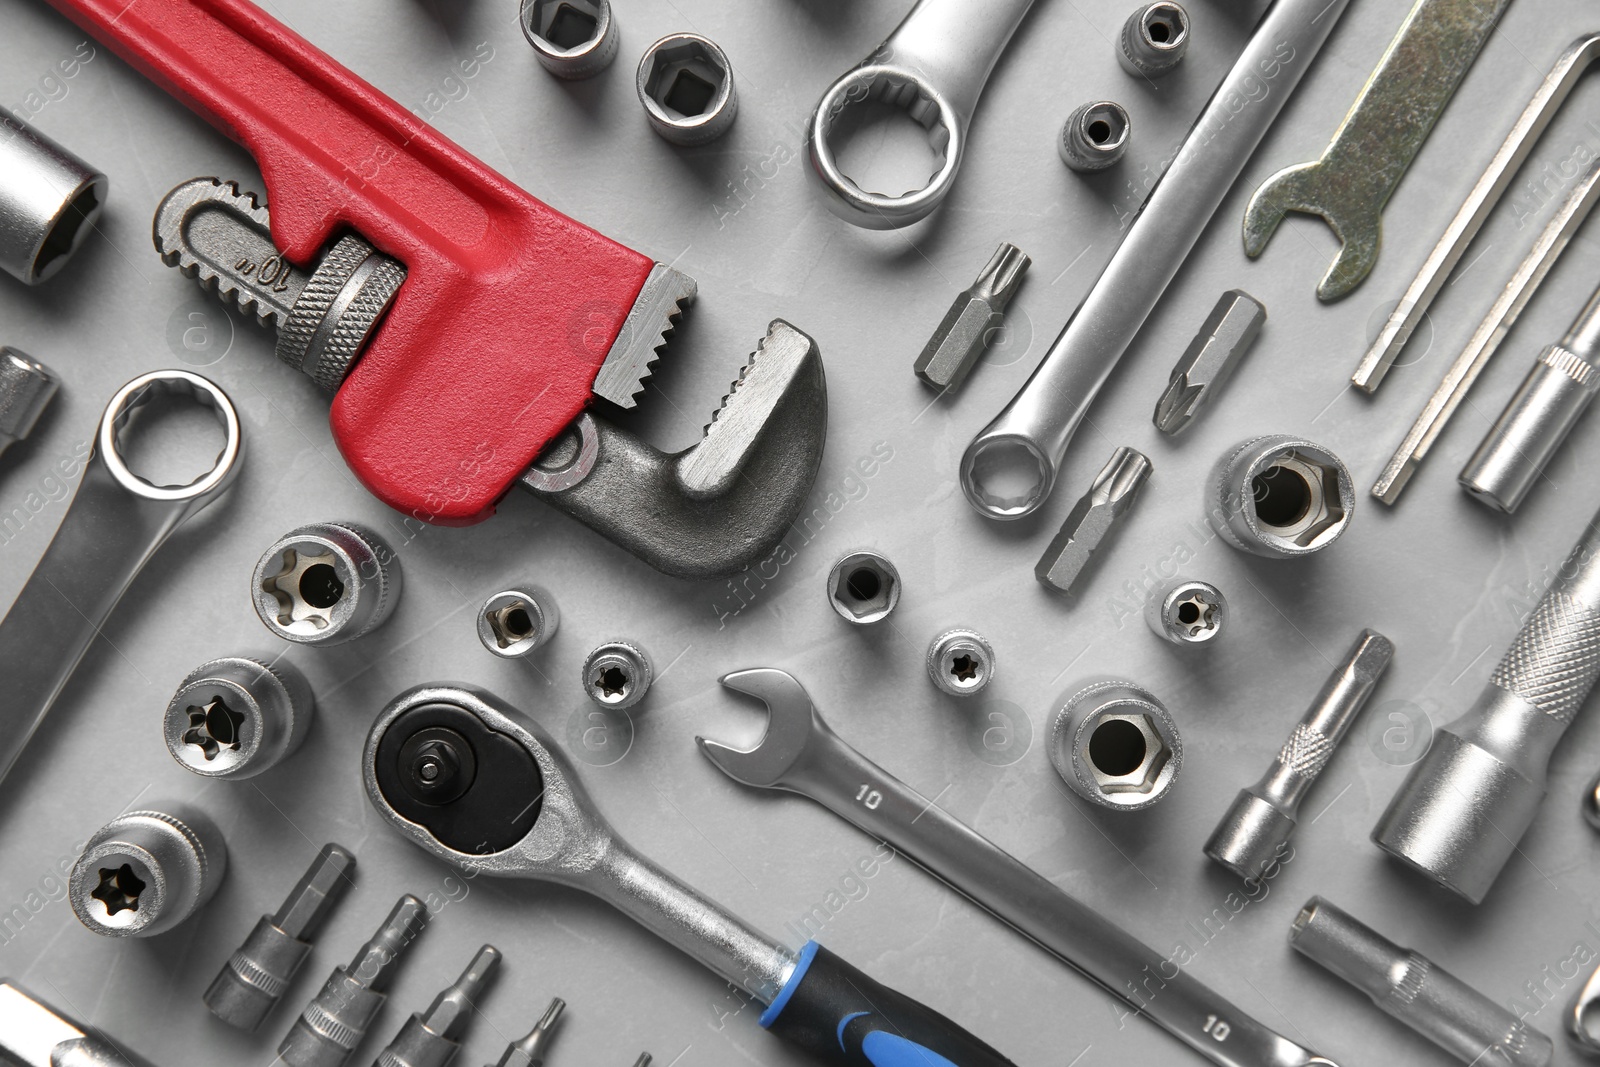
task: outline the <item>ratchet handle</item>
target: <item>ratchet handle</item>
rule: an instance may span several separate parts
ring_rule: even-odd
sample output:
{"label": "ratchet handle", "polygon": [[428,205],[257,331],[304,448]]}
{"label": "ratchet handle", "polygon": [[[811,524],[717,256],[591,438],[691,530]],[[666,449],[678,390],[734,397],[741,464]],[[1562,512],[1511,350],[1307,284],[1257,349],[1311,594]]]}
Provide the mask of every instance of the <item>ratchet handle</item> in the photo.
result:
{"label": "ratchet handle", "polygon": [[241,0],[49,0],[82,28],[252,153],[269,194],[273,240],[290,261],[307,267],[339,230],[353,230],[408,268],[407,280],[372,341],[333,401],[331,419],[334,438],[352,470],[373,494],[407,515],[451,526],[482,520],[538,454],[589,403],[594,380],[653,266],[652,259],[611,241],[535,199],[254,4]]}
{"label": "ratchet handle", "polygon": [[855,1067],[1016,1067],[1009,1059],[938,1012],[882,984],[814,942],[806,943],[791,977],[761,1017],[761,1026],[830,1063]]}

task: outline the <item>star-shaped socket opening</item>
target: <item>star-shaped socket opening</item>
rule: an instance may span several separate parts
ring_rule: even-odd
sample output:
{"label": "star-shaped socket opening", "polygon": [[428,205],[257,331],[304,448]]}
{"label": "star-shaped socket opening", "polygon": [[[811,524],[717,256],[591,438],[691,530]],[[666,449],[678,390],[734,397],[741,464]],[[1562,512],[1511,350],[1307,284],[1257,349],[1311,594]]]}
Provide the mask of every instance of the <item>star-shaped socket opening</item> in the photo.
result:
{"label": "star-shaped socket opening", "polygon": [[972,682],[978,679],[980,671],[979,663],[975,657],[966,653],[961,653],[953,657],[950,663],[950,673],[957,682]]}
{"label": "star-shaped socket opening", "polygon": [[595,673],[593,683],[603,701],[614,702],[626,697],[631,688],[629,675],[620,666],[605,666]]}
{"label": "star-shaped socket opening", "polygon": [[317,631],[327,628],[333,621],[333,610],[345,596],[345,583],[340,577],[337,558],[330,549],[313,554],[291,548],[283,551],[280,569],[262,582],[262,589],[277,601],[279,624],[286,626],[308,620]]}
{"label": "star-shaped socket opening", "polygon": [[1178,623],[1192,638],[1216,628],[1216,605],[1205,599],[1198,593],[1178,602],[1174,607],[1174,617]]}
{"label": "star-shaped socket opening", "polygon": [[199,748],[207,762],[213,761],[224,750],[237,751],[241,745],[241,729],[246,719],[245,715],[230,708],[220,695],[204,705],[191,705],[186,709],[189,719],[189,728],[183,737],[183,743]]}
{"label": "star-shaped socket opening", "polygon": [[130,864],[124,863],[120,867],[99,869],[99,884],[91,893],[91,897],[101,903],[109,916],[114,916],[123,911],[137,911],[139,898],[146,888],[146,884],[135,872]]}

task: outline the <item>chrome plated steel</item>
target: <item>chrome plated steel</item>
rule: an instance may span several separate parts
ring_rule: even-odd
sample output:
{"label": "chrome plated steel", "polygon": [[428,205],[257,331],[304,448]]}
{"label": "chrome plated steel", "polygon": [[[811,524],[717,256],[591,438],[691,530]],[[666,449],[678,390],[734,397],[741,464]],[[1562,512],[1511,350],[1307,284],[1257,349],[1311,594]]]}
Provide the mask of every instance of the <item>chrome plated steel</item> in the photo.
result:
{"label": "chrome plated steel", "polygon": [[104,1034],[84,1026],[30,995],[11,982],[0,982],[0,1062],[17,1067],[153,1067],[147,1061],[135,1055]]}
{"label": "chrome plated steel", "polygon": [[108,177],[10,111],[0,108],[0,268],[28,285],[37,285],[58,273],[94,230],[108,197]]}
{"label": "chrome plated steel", "polygon": [[9,447],[28,436],[58,390],[58,379],[48,368],[24,353],[7,346],[0,348],[0,456]]}

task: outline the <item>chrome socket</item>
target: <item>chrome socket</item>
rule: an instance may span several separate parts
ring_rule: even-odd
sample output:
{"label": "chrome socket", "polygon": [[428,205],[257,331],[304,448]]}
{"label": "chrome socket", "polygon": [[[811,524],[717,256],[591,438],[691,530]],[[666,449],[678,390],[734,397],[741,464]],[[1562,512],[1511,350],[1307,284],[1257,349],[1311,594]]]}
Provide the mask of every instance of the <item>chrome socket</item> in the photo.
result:
{"label": "chrome socket", "polygon": [[149,1061],[128,1051],[125,1045],[81,1024],[10,982],[0,982],[0,1062],[15,1067],[152,1067]]}
{"label": "chrome socket", "polygon": [[385,541],[374,532],[352,523],[316,523],[298,528],[273,544],[259,560],[252,576],[252,594],[256,612],[268,629],[284,640],[307,645],[336,645],[367,635],[385,622],[397,604],[402,586],[399,559]]}
{"label": "chrome socket", "polygon": [[29,436],[58,389],[58,381],[50,370],[24,353],[9,347],[0,347],[0,455],[12,445]]}
{"label": "chrome socket", "polygon": [[520,19],[523,32],[541,65],[551,74],[566,80],[581,80],[595,76],[609,67],[619,53],[620,37],[609,0],[521,0]]}
{"label": "chrome socket", "polygon": [[958,628],[947,631],[935,638],[926,655],[926,668],[933,683],[941,691],[952,696],[969,696],[978,693],[989,685],[995,671],[995,657],[992,647],[982,635],[973,630]]}
{"label": "chrome socket", "polygon": [[252,658],[227,657],[203,664],[186,677],[167,707],[164,719],[164,737],[170,753],[179,764],[198,775],[224,779],[245,779],[270,769],[299,748],[308,732],[314,712],[314,698],[309,684],[295,667],[282,661],[272,665]]}
{"label": "chrome socket", "polygon": [[1206,644],[1220,636],[1228,619],[1228,606],[1219,588],[1204,581],[1177,579],[1160,588],[1147,600],[1145,616],[1150,629],[1158,636],[1174,644],[1183,645]]}
{"label": "chrome socket", "polygon": [[100,215],[108,193],[108,177],[10,112],[0,108],[0,268],[28,285],[37,285],[58,273],[84,242]]}
{"label": "chrome socket", "polygon": [[1190,38],[1190,21],[1187,11],[1180,5],[1169,0],[1157,0],[1134,11],[1124,24],[1119,38],[1118,59],[1124,70],[1137,77],[1155,78],[1167,74],[1180,63],[1186,53]]}
{"label": "chrome socket", "polygon": [[1058,153],[1065,164],[1076,172],[1090,173],[1106,169],[1118,162],[1125,154],[1131,135],[1131,118],[1123,105],[1103,100],[1086,103],[1071,113],[1063,125],[1058,136]]}
{"label": "chrome socket", "polygon": [[871,625],[882,621],[895,610],[901,596],[901,581],[897,570],[887,558],[875,551],[858,551],[841,556],[830,570],[827,581],[829,603],[841,618],[855,625]]}
{"label": "chrome socket", "polygon": [[163,810],[151,809],[128,812],[114,819],[92,836],[69,875],[68,894],[75,914],[87,929],[107,937],[149,937],[164,933],[190,918],[215,895],[227,868],[227,849],[222,835],[210,819],[185,805],[163,805]]}
{"label": "chrome socket", "polygon": [[510,659],[526,656],[544,645],[555,633],[559,625],[559,611],[554,601],[544,591],[531,586],[523,586],[498,592],[487,599],[477,615],[476,632],[485,649],[495,656]]}
{"label": "chrome socket", "polygon": [[1345,464],[1329,450],[1304,439],[1282,435],[1269,435],[1245,441],[1223,456],[1212,473],[1208,491],[1208,520],[1215,531],[1231,546],[1266,558],[1294,558],[1325,549],[1336,541],[1349,526],[1355,505],[1353,482]]}
{"label": "chrome socket", "polygon": [[583,685],[591,700],[603,708],[617,710],[629,708],[643,700],[653,680],[653,669],[648,656],[640,647],[627,642],[615,641],[601,645],[589,654],[583,666]]}
{"label": "chrome socket", "polygon": [[1130,812],[1150,807],[1165,797],[1175,783],[1182,765],[1182,742],[1174,719],[1155,696],[1131,682],[1111,680],[1091,684],[1071,696],[1053,717],[1048,752],[1053,765],[1067,785],[1088,801],[1105,808]]}
{"label": "chrome socket", "polygon": [[709,39],[693,33],[677,33],[656,41],[641,59],[637,74],[637,93],[653,129],[668,142],[687,147],[701,146],[722,136],[733,125],[738,105],[737,91],[730,60],[720,47]]}

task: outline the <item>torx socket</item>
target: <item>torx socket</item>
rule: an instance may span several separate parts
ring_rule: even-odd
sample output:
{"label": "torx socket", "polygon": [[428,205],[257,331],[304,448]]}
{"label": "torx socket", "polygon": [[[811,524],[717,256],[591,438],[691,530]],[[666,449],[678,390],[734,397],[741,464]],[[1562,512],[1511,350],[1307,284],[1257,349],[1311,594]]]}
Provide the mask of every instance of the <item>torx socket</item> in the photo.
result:
{"label": "torx socket", "polygon": [[108,177],[10,112],[0,108],[0,267],[26,284],[37,285],[58,273],[84,242],[100,216],[108,191]]}
{"label": "torx socket", "polygon": [[1553,1058],[1553,1044],[1547,1036],[1526,1026],[1516,1015],[1415,952],[1396,945],[1350,915],[1318,897],[1311,898],[1294,921],[1290,938],[1293,948],[1369,996],[1377,1007],[1464,1062],[1473,1065],[1498,1064],[1510,1067],[1545,1067]]}
{"label": "torx socket", "polygon": [[204,995],[204,1003],[218,1019],[246,1033],[254,1033],[281,999],[311,951],[312,942],[331,911],[350,886],[357,859],[348,851],[333,843],[326,844],[275,914],[262,917],[237,951],[229,958]]}
{"label": "torx socket", "polygon": [[1175,579],[1158,588],[1147,600],[1145,615],[1147,624],[1156,635],[1171,643],[1179,645],[1196,645],[1209,643],[1221,635],[1229,618],[1226,598],[1217,587],[1207,582],[1185,579]]}
{"label": "torx socket", "polygon": [[995,672],[995,654],[988,640],[976,631],[964,627],[943,632],[932,642],[925,658],[925,664],[931,679],[938,689],[951,696],[971,696],[987,688]]}
{"label": "torx socket", "polygon": [[500,951],[487,943],[479,951],[457,981],[438,995],[426,1012],[412,1014],[392,1042],[380,1054],[372,1067],[448,1067],[460,1049],[460,1041],[478,1001],[487,988],[501,958]]}
{"label": "torx socket", "polygon": [[560,997],[552,999],[544,1014],[527,1035],[511,1043],[495,1067],[543,1067],[556,1026],[567,1004]]}
{"label": "torx socket", "polygon": [[166,709],[162,731],[170,753],[179,764],[198,775],[224,779],[246,779],[270,769],[299,748],[309,730],[315,704],[310,685],[298,670],[278,657],[275,662],[241,657],[226,657],[203,664],[185,678]]}
{"label": "torx socket", "polygon": [[1336,667],[1264,776],[1239,794],[1204,846],[1204,855],[1245,880],[1258,879],[1281,855],[1296,827],[1299,806],[1328,763],[1392,660],[1394,647],[1386,637],[1369,628],[1361,633],[1341,663]]}
{"label": "torx socket", "polygon": [[549,73],[565,80],[580,80],[595,76],[610,66],[619,51],[620,36],[609,0],[521,0],[520,19],[523,31],[539,62]]}
{"label": "torx socket", "polygon": [[1327,449],[1304,439],[1283,435],[1267,435],[1243,442],[1220,458],[1209,481],[1207,517],[1214,530],[1231,546],[1267,558],[1294,558],[1326,549],[1348,529],[1355,506],[1354,485],[1345,463]]}
{"label": "torx socket", "polygon": [[675,145],[687,147],[701,146],[722,136],[732,126],[738,110],[737,88],[730,61],[722,48],[708,38],[692,33],[673,33],[657,41],[646,50],[637,70],[636,91],[654,132]]}
{"label": "torx socket", "polygon": [[1101,100],[1087,103],[1074,110],[1065,121],[1057,137],[1058,154],[1071,169],[1083,173],[1097,172],[1113,165],[1125,155],[1131,132],[1131,120],[1124,106],[1112,101]]}
{"label": "torx socket", "polygon": [[1152,472],[1152,464],[1142,453],[1126,446],[1117,448],[1110,459],[1097,475],[1089,490],[1075,505],[1035,567],[1035,578],[1048,588],[1063,594],[1070,591],[1133,504],[1139,491]]}
{"label": "torx socket", "polygon": [[1514,513],[1538,481],[1558,449],[1586,411],[1600,384],[1600,289],[1596,291],[1559,343],[1543,348],[1522,383],[1458,477],[1460,485],[1477,500],[1507,513]]}
{"label": "torx socket", "polygon": [[1533,820],[1545,793],[1550,759],[1600,675],[1600,517],[1598,513],[1583,532],[1552,584],[1522,627],[1471,710],[1437,732],[1425,756],[1417,763],[1373,831],[1373,840],[1391,855],[1473,903],[1481,903]]}
{"label": "torx socket", "polygon": [[613,710],[620,710],[634,706],[643,700],[653,681],[653,669],[650,659],[640,646],[624,641],[612,641],[597,647],[587,657],[582,669],[583,684],[590,698],[601,707]]}
{"label": "torx socket", "polygon": [[559,626],[560,614],[557,605],[548,594],[534,586],[525,585],[497,592],[487,599],[478,613],[476,627],[478,638],[486,650],[498,657],[512,659],[528,655],[544,645],[554,634]]}
{"label": "torx socket", "polygon": [[1118,61],[1127,72],[1138,77],[1151,78],[1159,77],[1169,72],[1179,64],[1186,53],[1190,38],[1190,20],[1185,8],[1168,0],[1158,0],[1136,9],[1124,23],[1118,42]]}
{"label": "torx socket", "polygon": [[1213,400],[1258,336],[1267,319],[1266,309],[1258,300],[1237,288],[1222,295],[1172,370],[1167,389],[1158,401],[1153,418],[1156,428],[1169,435],[1175,435],[1187,428],[1202,408]]}
{"label": "torx socket", "polygon": [[947,392],[958,389],[990,344],[993,336],[1003,323],[1003,313],[1018,290],[1032,260],[1014,245],[1002,242],[973,285],[958,295],[914,364],[913,371],[924,383]]}
{"label": "torx socket", "polygon": [[425,904],[413,895],[402,896],[374,937],[360,948],[349,966],[336,968],[316,997],[307,1006],[278,1047],[278,1055],[291,1067],[342,1067],[363,1038],[386,998],[404,952],[425,926],[430,914]]}
{"label": "torx socket", "polygon": [[172,929],[191,917],[214,896],[227,870],[227,849],[221,833],[209,818],[185,804],[163,804],[157,807],[122,814],[91,836],[69,875],[68,895],[74,910],[84,927],[108,937],[151,937]]}
{"label": "torx socket", "polygon": [[1182,763],[1182,743],[1175,721],[1162,703],[1152,693],[1130,682],[1111,680],[1091,684],[1073,694],[1052,717],[1048,754],[1062,780],[1083,798],[1101,807],[1124,811],[1142,810],[1159,802],[1176,783]]}
{"label": "torx socket", "polygon": [[50,370],[21,351],[8,347],[0,347],[0,453],[30,434],[57,391],[59,382]]}
{"label": "torx socket", "polygon": [[402,573],[398,556],[383,538],[365,527],[349,522],[322,522],[300,527],[276,541],[259,559],[252,576],[252,601],[261,620],[276,636],[292,642],[314,645],[340,644],[360,638],[382,625],[392,613],[402,590]]}
{"label": "torx socket", "polygon": [[0,1062],[12,1067],[151,1067],[148,1061],[129,1052],[119,1043],[73,1020],[9,982],[0,982]]}

